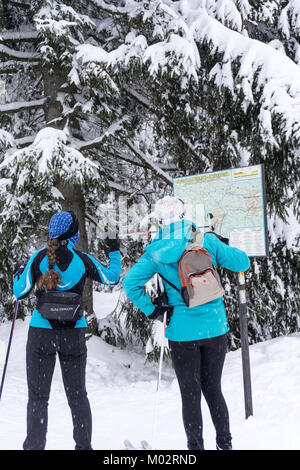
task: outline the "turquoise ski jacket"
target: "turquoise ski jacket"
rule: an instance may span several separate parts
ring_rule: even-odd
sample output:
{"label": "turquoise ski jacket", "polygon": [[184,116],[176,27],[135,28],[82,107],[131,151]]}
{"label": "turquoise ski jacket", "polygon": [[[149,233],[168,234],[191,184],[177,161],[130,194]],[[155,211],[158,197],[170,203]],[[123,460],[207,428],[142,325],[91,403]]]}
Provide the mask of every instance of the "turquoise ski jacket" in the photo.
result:
{"label": "turquoise ski jacket", "polygon": [[[145,284],[158,272],[179,289],[181,288],[178,272],[178,262],[187,245],[194,235],[195,225],[186,219],[171,224],[160,229],[150,244],[146,247],[145,252],[124,278],[123,283],[124,290],[129,299],[147,316],[151,314],[155,308],[148,294],[144,288]],[[173,314],[170,322],[166,329],[166,338],[175,341],[189,341],[214,337],[224,334],[229,330],[226,313],[222,297],[216,299],[203,305],[191,308],[187,307],[178,291],[163,281],[164,287],[168,297],[169,305],[174,306]],[[209,253],[215,266],[225,268],[235,272],[243,272],[249,269],[250,261],[246,253],[236,248],[231,247],[224,243],[215,235],[211,233],[205,233],[203,241],[203,246]]]}
{"label": "turquoise ski jacket", "polygon": [[[85,282],[87,278],[100,283],[108,285],[113,285],[118,283],[120,277],[121,267],[121,258],[120,251],[114,251],[109,253],[109,266],[105,267],[94,257],[86,253],[76,250],[73,242],[69,240],[67,246],[63,247],[59,247],[57,257],[59,263],[54,265],[54,270],[59,272],[60,276],[60,281],[57,287],[58,291],[72,291],[82,295]],[[29,295],[41,276],[48,270],[48,264],[47,247],[35,252],[30,258],[21,274],[17,274],[14,278],[13,287],[13,292],[16,298],[21,299],[25,298]],[[30,326],[42,328],[47,328],[52,329],[50,322],[42,316],[38,310],[34,309],[32,317],[30,322]],[[87,323],[84,315],[75,323],[75,328],[87,327]]]}

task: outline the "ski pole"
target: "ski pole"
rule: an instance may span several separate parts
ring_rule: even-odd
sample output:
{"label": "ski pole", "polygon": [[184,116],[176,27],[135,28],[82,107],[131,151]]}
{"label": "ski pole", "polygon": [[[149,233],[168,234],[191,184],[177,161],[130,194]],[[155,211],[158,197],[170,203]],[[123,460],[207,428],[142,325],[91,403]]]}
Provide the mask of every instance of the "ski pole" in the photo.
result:
{"label": "ski pole", "polygon": [[[161,332],[161,341],[160,354],[159,367],[157,385],[157,391],[158,391],[160,384],[162,369],[163,362],[164,346],[165,331],[167,319],[167,311],[165,311],[164,314],[163,318],[163,322]],[[163,303],[167,303],[166,294],[163,290],[163,284],[161,278],[158,273],[157,284],[158,295],[162,297],[162,301]]]}
{"label": "ski pole", "polygon": [[[161,328],[160,355],[158,373],[157,384],[156,389],[154,409],[153,416],[152,438],[152,442],[154,445],[157,425],[157,413],[159,397],[159,393],[162,371],[163,361],[164,349],[165,331],[167,319],[167,311],[164,312],[162,327]],[[159,277],[157,280],[158,295],[162,295],[162,290],[160,282],[162,283],[161,279]],[[152,447],[155,449],[155,446]]]}
{"label": "ski pole", "polygon": [[159,367],[157,383],[157,391],[159,390],[160,382],[161,382],[162,368],[163,362],[164,346],[165,330],[166,326],[167,312],[165,312],[164,315],[163,319],[163,323],[161,333],[161,343],[160,354]]}
{"label": "ski pole", "polygon": [[[132,236],[141,236],[151,234],[155,234],[159,231],[157,230],[151,230],[147,231],[143,231],[126,233],[122,233],[120,236],[121,240],[123,238],[128,238]],[[209,228],[212,230],[214,230],[214,226],[210,225],[206,225],[202,226],[198,226],[198,228]]]}
{"label": "ski pole", "polygon": [[159,394],[161,378],[163,361],[164,347],[165,329],[167,316],[167,312],[164,313],[162,328],[160,356],[157,383],[155,396],[155,400],[153,416],[152,438],[151,442],[153,443],[153,449],[156,449],[155,445],[155,439],[157,424],[157,415],[159,398]]}
{"label": "ski pole", "polygon": [[7,351],[5,361],[2,377],[1,381],[0,392],[0,401],[1,399],[2,393],[6,372],[8,361],[10,350],[12,339],[15,323],[18,311],[19,301],[17,298],[13,316],[11,329],[9,339]]}
{"label": "ski pole", "polygon": [[[142,236],[150,234],[155,234],[159,231],[157,230],[150,230],[146,231],[140,231],[136,232],[124,233],[119,234],[120,239],[131,238],[129,237],[136,236]],[[202,226],[198,226],[199,230],[201,228],[210,228],[213,232],[214,228],[214,225],[206,225]],[[103,238],[101,237],[95,237],[98,238]]]}

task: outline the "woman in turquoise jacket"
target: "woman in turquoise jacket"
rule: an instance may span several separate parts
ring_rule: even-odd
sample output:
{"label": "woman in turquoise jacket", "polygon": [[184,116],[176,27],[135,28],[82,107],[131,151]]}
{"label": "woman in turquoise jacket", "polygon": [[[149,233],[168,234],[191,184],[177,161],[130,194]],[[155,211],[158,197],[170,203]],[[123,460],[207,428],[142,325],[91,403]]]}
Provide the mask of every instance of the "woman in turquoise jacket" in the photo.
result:
{"label": "woman in turquoise jacket", "polygon": [[[222,296],[203,305],[191,308],[187,307],[179,292],[163,280],[165,291],[167,295],[171,313],[166,330],[173,363],[181,392],[183,420],[187,438],[187,446],[189,450],[204,449],[200,400],[202,392],[208,404],[216,432],[216,441],[217,449],[232,449],[228,410],[221,389],[221,378],[224,361],[227,350],[227,341],[226,334],[229,330]],[[146,247],[145,252],[125,277],[123,281],[123,287],[127,296],[149,319],[158,319],[162,313],[160,307],[154,305],[143,287],[157,272],[180,290],[181,286],[178,273],[178,262],[187,245],[193,238],[197,229],[192,222],[184,219],[184,207],[177,198],[166,197],[156,204],[161,227],[152,242]],[[215,267],[223,267],[236,272],[249,270],[250,262],[245,252],[231,247],[224,243],[213,233],[205,233],[202,246],[209,252]],[[159,215],[159,208],[167,205],[172,214],[168,217]]]}
{"label": "woman in turquoise jacket", "polygon": [[[114,285],[119,281],[121,266],[121,259],[118,239],[105,240],[109,250],[109,264],[106,268],[94,257],[75,248],[79,238],[79,226],[77,217],[72,211],[54,213],[49,224],[49,246],[36,251],[24,266],[15,273],[13,291],[16,298],[21,299],[26,298],[34,288],[37,301],[30,323],[26,348],[26,364],[28,388],[27,419],[27,435],[23,445],[23,450],[45,450],[48,422],[48,404],[56,357],[59,358],[64,386],[73,421],[73,434],[76,450],[92,450],[92,416],[85,383],[87,352],[85,337],[87,324],[84,314],[82,298],[84,286],[87,278],[100,283]],[[63,299],[74,299],[78,301],[74,312],[69,304],[64,303]],[[51,303],[51,299],[54,294],[55,304]]]}

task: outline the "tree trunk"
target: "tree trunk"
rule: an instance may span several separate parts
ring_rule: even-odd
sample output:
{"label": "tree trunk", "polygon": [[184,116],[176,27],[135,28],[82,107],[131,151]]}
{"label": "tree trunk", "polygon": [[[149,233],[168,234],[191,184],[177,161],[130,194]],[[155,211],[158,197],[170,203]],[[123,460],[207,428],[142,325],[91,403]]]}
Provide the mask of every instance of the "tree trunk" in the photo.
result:
{"label": "tree trunk", "polygon": [[62,106],[61,102],[57,100],[58,91],[61,85],[66,81],[66,77],[55,73],[50,74],[47,69],[43,69],[42,73],[43,77],[44,91],[44,96],[48,98],[44,106],[44,110],[46,125],[56,128],[63,129],[64,125],[63,119],[61,119],[62,115]]}
{"label": "tree trunk", "polygon": [[[70,185],[60,181],[56,185],[57,189],[60,191],[64,198],[62,202],[62,209],[66,211],[71,210],[77,215],[79,222],[79,239],[77,247],[80,251],[88,252],[88,240],[85,222],[85,202],[80,185]],[[84,308],[87,313],[88,331],[91,335],[97,333],[97,320],[93,313],[93,297],[92,280],[87,279],[85,284],[83,296],[83,302]]]}
{"label": "tree trunk", "polygon": [[[81,188],[79,184],[70,185],[62,181],[58,181],[55,185],[64,197],[62,204],[62,209],[66,211],[71,210],[77,215],[79,222],[79,241],[77,246],[80,251],[88,252],[88,240],[85,222],[85,214],[86,210],[84,197]],[[62,107],[61,103],[57,99],[57,94],[60,87],[65,81],[65,77],[54,73],[50,74],[45,68],[43,71],[44,93],[48,98],[44,106],[46,124],[52,127],[63,129],[65,122],[61,119]],[[92,280],[87,280],[85,284],[83,295],[83,302],[84,308],[87,313],[88,331],[91,334],[97,333],[97,320],[93,313],[93,297]]]}

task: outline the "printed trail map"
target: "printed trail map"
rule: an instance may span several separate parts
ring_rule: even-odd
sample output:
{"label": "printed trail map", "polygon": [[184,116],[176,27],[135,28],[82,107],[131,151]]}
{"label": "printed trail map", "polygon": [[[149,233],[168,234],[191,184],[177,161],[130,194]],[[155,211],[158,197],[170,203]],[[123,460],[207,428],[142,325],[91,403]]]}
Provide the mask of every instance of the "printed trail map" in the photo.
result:
{"label": "printed trail map", "polygon": [[266,256],[268,248],[266,241],[266,224],[265,207],[264,174],[262,165],[255,165],[246,167],[236,168],[178,178],[173,179],[174,195],[182,199],[187,207],[187,218],[194,220],[200,229],[210,223],[214,226],[215,232],[229,239],[230,246],[242,249],[250,256]]}

